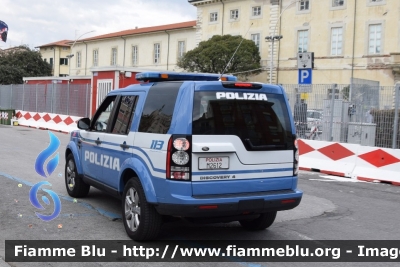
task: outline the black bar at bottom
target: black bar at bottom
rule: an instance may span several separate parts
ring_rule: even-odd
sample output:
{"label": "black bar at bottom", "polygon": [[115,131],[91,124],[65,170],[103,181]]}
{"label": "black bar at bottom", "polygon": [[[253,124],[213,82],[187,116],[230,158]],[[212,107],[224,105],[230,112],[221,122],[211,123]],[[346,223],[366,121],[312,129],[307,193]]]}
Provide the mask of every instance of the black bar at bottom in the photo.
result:
{"label": "black bar at bottom", "polygon": [[5,261],[10,262],[400,262],[400,240],[288,240],[198,240],[137,242],[133,241],[101,240],[5,240]]}

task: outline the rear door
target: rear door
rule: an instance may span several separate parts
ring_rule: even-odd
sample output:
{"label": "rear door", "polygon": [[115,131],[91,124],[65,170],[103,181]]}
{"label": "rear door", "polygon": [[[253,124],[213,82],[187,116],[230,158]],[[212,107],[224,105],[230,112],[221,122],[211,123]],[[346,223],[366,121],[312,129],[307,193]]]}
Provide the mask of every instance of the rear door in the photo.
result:
{"label": "rear door", "polygon": [[192,139],[193,146],[192,169],[192,185],[193,195],[203,195],[256,192],[290,189],[293,185],[293,162],[294,158],[293,149],[294,139],[287,101],[278,87],[266,88],[259,84],[246,84],[246,88],[226,83],[226,87],[214,85],[204,86],[195,91],[193,116]]}
{"label": "rear door", "polygon": [[[133,149],[133,145],[139,117],[135,112],[137,106],[139,102],[144,97],[144,92],[130,92],[121,94],[121,95],[117,103],[116,110],[112,123],[103,137],[104,156],[107,161],[104,165],[101,182],[114,189],[118,189],[120,171],[122,166],[126,160],[132,157]],[[134,132],[130,130],[134,128]]]}
{"label": "rear door", "polygon": [[91,123],[91,128],[85,131],[80,131],[80,136],[78,140],[78,144],[80,148],[82,162],[83,174],[88,177],[94,179],[100,181],[103,173],[103,154],[104,146],[103,142],[104,134],[107,129],[116,99],[115,95],[111,96],[108,96],[102,103],[96,112]]}

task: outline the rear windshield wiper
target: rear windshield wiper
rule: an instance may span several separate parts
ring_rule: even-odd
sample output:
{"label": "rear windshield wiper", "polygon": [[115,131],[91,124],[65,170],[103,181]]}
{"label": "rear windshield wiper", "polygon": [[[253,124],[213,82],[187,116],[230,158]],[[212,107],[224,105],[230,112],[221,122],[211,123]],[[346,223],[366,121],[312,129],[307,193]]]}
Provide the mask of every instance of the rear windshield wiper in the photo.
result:
{"label": "rear windshield wiper", "polygon": [[280,149],[284,149],[288,146],[284,145],[280,144],[281,145],[266,145],[254,146],[249,138],[248,137],[245,141],[249,146],[252,150],[267,150]]}

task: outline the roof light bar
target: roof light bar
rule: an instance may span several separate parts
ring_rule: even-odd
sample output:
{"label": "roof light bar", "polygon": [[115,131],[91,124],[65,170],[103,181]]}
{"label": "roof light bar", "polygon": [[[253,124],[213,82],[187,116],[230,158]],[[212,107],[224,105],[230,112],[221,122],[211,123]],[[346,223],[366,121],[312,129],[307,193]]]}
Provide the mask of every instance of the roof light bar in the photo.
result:
{"label": "roof light bar", "polygon": [[[188,73],[168,72],[144,72],[136,74],[136,80],[144,82],[170,81],[219,81],[220,75],[218,74],[195,73]],[[225,75],[221,77],[221,81],[237,81],[237,77],[230,75]]]}

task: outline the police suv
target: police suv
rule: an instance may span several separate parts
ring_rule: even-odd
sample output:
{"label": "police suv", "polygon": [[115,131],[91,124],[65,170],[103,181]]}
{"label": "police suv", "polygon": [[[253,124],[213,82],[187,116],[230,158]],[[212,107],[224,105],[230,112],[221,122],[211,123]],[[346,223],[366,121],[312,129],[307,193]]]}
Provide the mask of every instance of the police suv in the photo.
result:
{"label": "police suv", "polygon": [[303,192],[297,189],[299,157],[294,124],[285,92],[281,86],[260,83],[238,82],[235,76],[225,75],[164,72],[138,73],[135,78],[143,83],[111,91],[104,100],[92,118],[81,118],[77,125],[80,130],[73,131],[66,152],[65,181],[68,194],[73,197],[86,197],[91,185],[122,199],[122,216],[125,229],[129,237],[135,240],[147,240],[157,238],[164,218],[179,217],[198,223],[239,221],[242,227],[251,230],[264,230],[274,222],[277,211],[292,209],[299,205]]}

